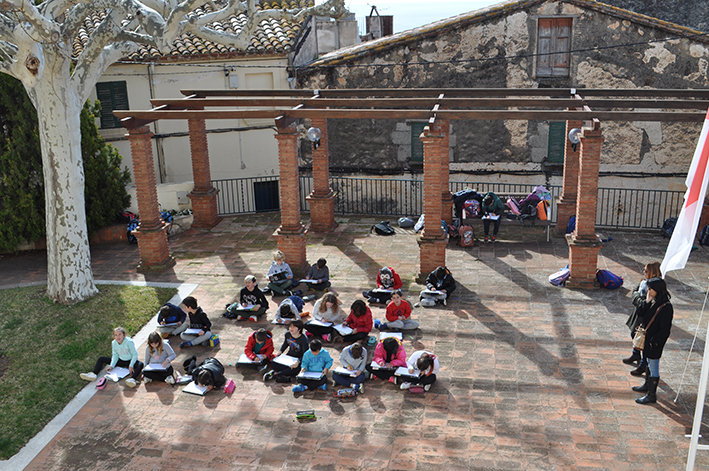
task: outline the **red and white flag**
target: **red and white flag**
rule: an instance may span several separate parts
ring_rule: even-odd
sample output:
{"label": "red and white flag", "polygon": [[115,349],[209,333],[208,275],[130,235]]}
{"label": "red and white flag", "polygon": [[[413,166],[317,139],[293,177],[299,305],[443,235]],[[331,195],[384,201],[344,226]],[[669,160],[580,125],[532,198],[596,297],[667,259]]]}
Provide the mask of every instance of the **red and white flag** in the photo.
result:
{"label": "red and white flag", "polygon": [[685,195],[685,201],[677,221],[661,265],[663,279],[667,272],[684,268],[693,246],[701,215],[707,190],[707,184],[709,180],[709,144],[707,140],[709,133],[709,113],[708,111],[686,180],[687,191]]}

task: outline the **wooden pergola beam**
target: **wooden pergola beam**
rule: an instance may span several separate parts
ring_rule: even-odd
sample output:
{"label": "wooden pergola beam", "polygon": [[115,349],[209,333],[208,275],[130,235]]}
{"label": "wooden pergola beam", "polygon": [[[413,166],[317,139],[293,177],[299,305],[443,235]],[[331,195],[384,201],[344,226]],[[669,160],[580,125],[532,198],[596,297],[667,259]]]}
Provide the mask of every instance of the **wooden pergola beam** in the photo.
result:
{"label": "wooden pergola beam", "polygon": [[274,119],[280,116],[292,118],[367,119],[406,119],[429,120],[434,114],[440,118],[452,120],[536,120],[540,121],[551,120],[563,121],[568,120],[636,121],[671,122],[703,122],[706,116],[705,112],[652,112],[618,111],[558,110],[440,110],[434,113],[430,110],[384,109],[327,109],[297,108],[299,109],[243,110],[170,110],[114,111],[114,115],[121,119],[124,124],[127,117],[142,123],[163,119],[211,119]]}

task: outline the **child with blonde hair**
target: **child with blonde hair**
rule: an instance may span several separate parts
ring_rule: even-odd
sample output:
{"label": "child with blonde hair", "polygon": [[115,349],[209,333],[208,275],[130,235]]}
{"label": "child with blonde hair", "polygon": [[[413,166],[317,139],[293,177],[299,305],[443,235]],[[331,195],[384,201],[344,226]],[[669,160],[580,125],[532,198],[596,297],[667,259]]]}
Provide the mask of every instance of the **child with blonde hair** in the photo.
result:
{"label": "child with blonde hair", "polygon": [[115,366],[128,368],[130,376],[125,382],[126,385],[132,388],[136,387],[140,377],[143,367],[143,363],[138,360],[138,354],[133,341],[128,335],[124,328],[119,326],[113,329],[112,353],[112,357],[99,357],[94,368],[93,372],[80,374],[81,379],[88,381],[96,381],[98,375],[105,364],[109,364],[106,371],[110,372]]}
{"label": "child with blonde hair", "polygon": [[168,340],[163,340],[161,334],[157,332],[154,332],[149,335],[145,353],[145,365],[153,365],[160,364],[165,370],[143,370],[144,381],[146,384],[152,381],[163,381],[169,384],[175,384],[174,371],[171,362],[177,357]]}
{"label": "child with blonde hair", "polygon": [[279,249],[273,253],[273,261],[267,273],[267,277],[269,281],[267,286],[274,294],[290,296],[293,295],[289,289],[293,284],[293,274],[291,268],[285,261],[285,255]]}

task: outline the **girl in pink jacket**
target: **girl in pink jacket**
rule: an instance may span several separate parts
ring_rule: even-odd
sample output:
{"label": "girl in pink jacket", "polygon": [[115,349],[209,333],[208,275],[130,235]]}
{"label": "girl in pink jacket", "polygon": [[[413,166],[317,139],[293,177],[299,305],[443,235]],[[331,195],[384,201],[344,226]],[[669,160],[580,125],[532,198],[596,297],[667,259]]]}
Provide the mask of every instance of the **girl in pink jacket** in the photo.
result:
{"label": "girl in pink jacket", "polygon": [[401,341],[393,337],[388,337],[377,344],[374,354],[374,359],[372,363],[379,367],[376,368],[371,364],[366,367],[371,376],[392,382],[396,384],[394,372],[399,367],[404,367],[407,365],[406,360],[406,353]]}

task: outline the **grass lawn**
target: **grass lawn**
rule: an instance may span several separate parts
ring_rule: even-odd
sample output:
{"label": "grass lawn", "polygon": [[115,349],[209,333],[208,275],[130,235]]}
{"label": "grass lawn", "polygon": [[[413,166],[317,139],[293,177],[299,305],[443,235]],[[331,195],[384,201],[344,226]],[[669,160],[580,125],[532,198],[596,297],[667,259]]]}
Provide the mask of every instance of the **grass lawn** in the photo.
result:
{"label": "grass lawn", "polygon": [[46,297],[46,285],[0,291],[0,431],[0,459],[9,459],[63,409],[66,405],[87,383],[79,378],[79,373],[92,370],[98,357],[111,355],[112,328],[122,325],[131,337],[178,291],[173,288],[160,288],[99,285],[100,293],[90,300],[71,306],[56,304]]}

